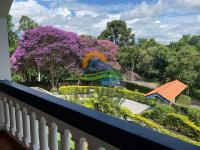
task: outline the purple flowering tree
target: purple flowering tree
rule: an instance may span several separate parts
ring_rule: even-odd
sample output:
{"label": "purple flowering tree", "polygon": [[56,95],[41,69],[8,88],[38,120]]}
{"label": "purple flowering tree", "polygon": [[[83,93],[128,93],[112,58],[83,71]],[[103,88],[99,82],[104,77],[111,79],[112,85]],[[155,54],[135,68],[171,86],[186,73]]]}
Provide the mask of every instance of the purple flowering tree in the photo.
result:
{"label": "purple flowering tree", "polygon": [[30,67],[29,65],[38,70],[38,72],[39,72],[43,71],[48,73],[49,74],[50,82],[52,86],[52,89],[56,89],[60,76],[61,72],[64,70],[69,70],[75,66],[76,65],[77,55],[80,51],[80,48],[77,34],[76,34],[72,32],[67,32],[54,27],[48,26],[40,26],[42,27],[35,28],[31,30],[26,31],[22,37],[18,45],[18,47],[14,54],[13,54],[11,58],[12,68],[16,70],[20,70],[23,71],[25,67]]}
{"label": "purple flowering tree", "polygon": [[112,66],[114,70],[121,70],[121,67],[117,61],[117,57],[119,48],[117,45],[110,41],[106,40],[98,40],[93,38],[85,37],[87,38],[82,37],[78,39],[81,46],[81,52],[79,54],[81,59],[79,60],[83,60],[82,59],[85,55],[86,54],[91,51],[96,50],[97,50],[103,53],[106,57],[108,61],[108,64]]}

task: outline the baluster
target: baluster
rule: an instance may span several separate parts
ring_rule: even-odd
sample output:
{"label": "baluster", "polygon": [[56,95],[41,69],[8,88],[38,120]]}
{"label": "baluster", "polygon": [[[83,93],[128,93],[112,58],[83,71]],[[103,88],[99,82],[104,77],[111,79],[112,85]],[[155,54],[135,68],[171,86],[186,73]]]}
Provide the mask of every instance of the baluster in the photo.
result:
{"label": "baluster", "polygon": [[75,140],[75,150],[85,150],[86,146],[86,139],[82,137],[81,136],[80,140]]}
{"label": "baluster", "polygon": [[43,150],[48,150],[48,135],[46,127],[46,121],[44,117],[41,117],[39,124],[39,131],[40,145],[40,149]]}
{"label": "baluster", "polygon": [[20,107],[17,103],[16,105],[16,120],[17,134],[19,140],[22,141],[23,134],[23,130],[22,117],[22,113],[20,109]]}
{"label": "baluster", "polygon": [[27,110],[24,106],[23,111],[23,117],[22,115],[23,119],[23,126],[24,138],[23,136],[25,143],[25,144],[28,148],[29,146],[29,144],[31,140],[30,135],[30,119],[28,113],[27,115]]}
{"label": "baluster", "polygon": [[61,150],[70,150],[71,135],[71,134],[69,130],[65,130],[64,133],[61,133]]}
{"label": "baluster", "polygon": [[7,101],[6,97],[4,97],[4,106],[5,110],[4,108],[5,120],[5,124],[6,122],[5,127],[8,132],[10,129],[10,118],[9,105]]}
{"label": "baluster", "polygon": [[10,108],[9,106],[10,110],[9,108],[10,112],[10,126],[12,135],[14,135],[15,137],[16,129],[16,124],[15,111],[15,106],[14,108],[13,103],[14,102],[10,101]]}
{"label": "baluster", "polygon": [[57,135],[58,137],[57,131],[57,127],[56,123],[53,122],[51,125],[50,132],[50,149],[53,150],[58,150],[58,140]]}
{"label": "baluster", "polygon": [[1,96],[0,99],[0,130],[4,128],[5,122],[4,109],[3,96]]}
{"label": "baluster", "polygon": [[39,150],[39,140],[38,127],[38,123],[36,119],[36,114],[33,112],[31,115],[30,124],[31,122],[30,126],[31,132],[31,148],[34,150]]}

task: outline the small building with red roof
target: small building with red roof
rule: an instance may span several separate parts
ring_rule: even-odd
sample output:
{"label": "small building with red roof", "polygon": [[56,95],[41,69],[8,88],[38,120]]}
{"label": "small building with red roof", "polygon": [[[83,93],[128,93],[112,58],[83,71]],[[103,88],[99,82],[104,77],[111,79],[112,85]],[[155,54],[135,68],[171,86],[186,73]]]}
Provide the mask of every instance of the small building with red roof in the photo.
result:
{"label": "small building with red roof", "polygon": [[152,98],[154,97],[159,99],[169,104],[174,103],[175,103],[175,100],[177,96],[187,88],[187,85],[186,85],[180,81],[179,80],[175,80],[173,81],[172,81],[158,87],[146,94],[145,95],[146,98]]}

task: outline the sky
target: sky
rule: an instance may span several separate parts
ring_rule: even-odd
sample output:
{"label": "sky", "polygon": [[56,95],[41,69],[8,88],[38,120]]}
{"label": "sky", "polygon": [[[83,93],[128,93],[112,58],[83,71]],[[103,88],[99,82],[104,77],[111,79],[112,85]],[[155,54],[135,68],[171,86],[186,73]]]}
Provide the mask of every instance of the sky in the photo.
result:
{"label": "sky", "polygon": [[19,24],[19,20],[22,15],[26,15],[33,19],[41,25],[51,25],[56,27],[61,28],[67,31],[71,31],[75,32],[79,34],[88,34],[97,37],[106,27],[106,23],[110,21],[118,19],[125,20],[128,26],[128,27],[132,28],[132,32],[136,35],[136,39],[141,38],[155,38],[158,42],[166,44],[170,42],[178,41],[184,34],[200,34],[200,0],[132,0],[14,0],[11,8],[10,13],[13,17],[13,21],[16,29]]}

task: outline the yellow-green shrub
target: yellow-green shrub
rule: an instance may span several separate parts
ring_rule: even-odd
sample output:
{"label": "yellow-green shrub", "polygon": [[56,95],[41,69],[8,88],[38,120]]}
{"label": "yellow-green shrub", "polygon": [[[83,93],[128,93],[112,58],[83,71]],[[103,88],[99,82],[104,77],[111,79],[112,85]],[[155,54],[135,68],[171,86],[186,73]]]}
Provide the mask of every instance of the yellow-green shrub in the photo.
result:
{"label": "yellow-green shrub", "polygon": [[[125,108],[124,109],[122,106],[121,111],[125,117],[125,118],[130,120],[130,118],[133,122],[134,123],[150,128],[158,132],[165,134],[169,136],[171,136],[184,141],[189,143],[193,143],[192,144],[200,146],[200,142],[194,141],[193,140],[181,135],[173,133],[173,132],[163,128],[163,127],[156,123],[138,114],[133,114],[129,109]],[[150,109],[149,111],[151,111]]]}
{"label": "yellow-green shrub", "polygon": [[135,124],[136,123],[139,124],[143,126],[148,127],[154,130],[167,135],[174,137],[179,139],[193,144],[196,145],[200,146],[200,142],[194,141],[184,136],[176,134],[171,131],[165,129],[161,126],[154,122],[148,119],[141,116],[142,115],[133,114],[131,118]]}
{"label": "yellow-green shrub", "polygon": [[190,121],[194,122],[196,126],[197,125],[199,128],[200,126],[200,109],[196,109],[192,108],[194,109],[189,109],[188,111],[188,115],[187,115]]}
{"label": "yellow-green shrub", "polygon": [[167,117],[164,122],[165,126],[169,128],[177,131],[180,132],[180,133],[192,138],[193,139],[197,141],[200,141],[200,128],[197,126],[192,122],[188,119],[189,118],[183,115],[170,113],[167,116]]}

